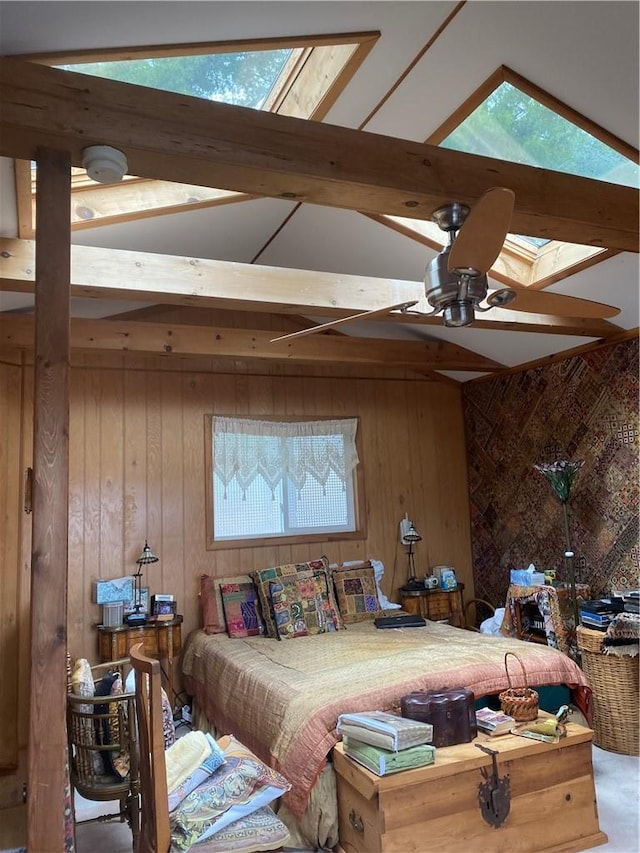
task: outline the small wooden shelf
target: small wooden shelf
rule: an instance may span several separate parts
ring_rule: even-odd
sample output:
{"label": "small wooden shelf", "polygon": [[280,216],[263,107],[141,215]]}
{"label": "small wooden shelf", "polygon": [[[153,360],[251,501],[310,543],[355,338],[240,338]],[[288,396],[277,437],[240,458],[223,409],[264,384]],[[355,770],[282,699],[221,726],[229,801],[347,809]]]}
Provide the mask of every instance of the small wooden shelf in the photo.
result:
{"label": "small wooden shelf", "polygon": [[421,615],[426,619],[433,621],[445,620],[462,628],[466,628],[466,621],[463,603],[463,596],[464,584],[459,582],[456,589],[448,590],[426,588],[413,590],[400,589],[400,598],[403,609],[412,614]]}
{"label": "small wooden shelf", "polygon": [[174,658],[180,654],[182,642],[181,634],[182,616],[178,615],[172,620],[149,622],[139,626],[123,624],[116,626],[97,625],[100,663],[128,657],[131,646],[140,642],[144,642],[144,653],[150,656],[167,660],[167,692],[172,704],[174,699],[173,676]]}

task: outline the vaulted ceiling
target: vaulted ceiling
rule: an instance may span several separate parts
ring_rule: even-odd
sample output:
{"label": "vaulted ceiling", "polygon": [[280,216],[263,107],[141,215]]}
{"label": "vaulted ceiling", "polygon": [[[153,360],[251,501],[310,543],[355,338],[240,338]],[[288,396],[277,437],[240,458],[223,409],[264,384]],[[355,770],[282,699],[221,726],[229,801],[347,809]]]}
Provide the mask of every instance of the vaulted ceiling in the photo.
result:
{"label": "vaulted ceiling", "polygon": [[[435,371],[458,381],[537,362],[597,341],[633,334],[638,325],[637,191],[435,147],[424,143],[496,70],[505,65],[634,150],[638,145],[638,2],[480,2],[118,2],[0,2],[0,48],[7,61],[0,72],[0,214],[0,345],[27,346],[30,340],[35,246],[21,237],[13,163],[33,159],[39,144],[68,147],[77,167],[87,144],[110,144],[126,153],[130,175],[245,193],[251,197],[216,206],[168,205],[164,213],[72,231],[72,347],[118,349],[125,334],[129,349],[166,353],[170,336],[172,354],[396,366],[425,374]],[[21,55],[91,49],[379,31],[365,59],[320,122],[263,113],[76,76],[35,64],[17,65]],[[489,186],[510,186],[517,193],[511,231],[609,249],[604,259],[542,284],[545,291],[614,305],[620,312],[609,319],[530,314],[505,308],[481,314],[471,327],[445,328],[440,317],[389,315],[380,309],[424,298],[424,267],[438,252],[430,239],[384,225],[383,213],[429,221],[433,210],[448,200],[474,204]],[[277,333],[366,311],[381,312],[324,333],[272,344]],[[182,306],[185,324],[163,323],[163,306]],[[489,285],[502,286],[499,267]]]}

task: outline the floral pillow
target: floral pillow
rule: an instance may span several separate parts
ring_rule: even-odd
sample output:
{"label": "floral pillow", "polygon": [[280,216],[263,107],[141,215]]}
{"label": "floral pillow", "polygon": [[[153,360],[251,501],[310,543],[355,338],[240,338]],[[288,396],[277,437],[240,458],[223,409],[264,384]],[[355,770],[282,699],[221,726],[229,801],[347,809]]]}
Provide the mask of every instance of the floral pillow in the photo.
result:
{"label": "floral pillow", "polygon": [[321,557],[320,559],[298,564],[290,564],[273,567],[253,572],[251,576],[255,583],[259,597],[267,636],[279,640],[279,635],[271,596],[270,583],[279,581],[283,578],[298,577],[312,578],[314,573],[324,572],[327,579],[327,594],[330,605],[335,615],[335,624],[338,629],[343,627],[340,616],[332,585],[329,580],[328,561],[326,557]]}
{"label": "floral pillow", "polygon": [[330,603],[327,576],[324,571],[314,571],[308,578],[306,571],[291,577],[284,576],[281,580],[270,582],[270,593],[279,639],[286,639],[319,634],[338,630],[337,614]]}
{"label": "floral pillow", "polygon": [[373,619],[385,614],[379,603],[374,567],[365,564],[360,567],[334,570],[332,574],[341,615],[344,623],[354,623]]}
{"label": "floral pillow", "polygon": [[265,765],[233,736],[219,740],[225,756],[225,762],[211,776],[184,799],[180,805],[170,816],[173,849],[184,851],[189,850],[191,846],[218,833],[226,827],[267,805],[290,789],[290,784],[281,774]]}
{"label": "floral pillow", "polygon": [[264,806],[252,813],[235,821],[217,832],[205,841],[206,853],[257,853],[257,851],[278,850],[290,839],[290,833],[285,824],[280,820],[269,806]]}
{"label": "floral pillow", "polygon": [[229,636],[235,638],[264,635],[265,630],[261,615],[257,589],[252,581],[244,583],[232,583],[220,585],[224,613]]}

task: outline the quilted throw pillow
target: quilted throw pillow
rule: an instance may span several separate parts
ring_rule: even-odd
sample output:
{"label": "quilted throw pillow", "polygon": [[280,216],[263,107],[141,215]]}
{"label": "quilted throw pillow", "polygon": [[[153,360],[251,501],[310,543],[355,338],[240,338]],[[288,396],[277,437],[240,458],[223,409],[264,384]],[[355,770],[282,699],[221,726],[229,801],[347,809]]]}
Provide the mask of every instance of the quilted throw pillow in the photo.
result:
{"label": "quilted throw pillow", "polygon": [[288,564],[255,571],[251,575],[257,588],[267,636],[278,640],[279,637],[273,605],[271,598],[270,583],[279,581],[284,578],[289,578],[299,576],[312,577],[314,572],[318,573],[324,572],[327,578],[327,593],[330,605],[335,615],[334,619],[337,629],[343,628],[332,585],[329,581],[328,562],[326,556],[319,559],[297,564]]}
{"label": "quilted throw pillow", "polygon": [[345,624],[371,620],[384,614],[379,602],[374,569],[371,565],[362,565],[364,566],[345,569],[337,569],[333,571],[332,575],[336,591],[340,613]]}
{"label": "quilted throw pillow", "polygon": [[279,639],[287,639],[336,631],[338,627],[335,611],[330,602],[327,574],[323,571],[313,572],[307,578],[307,572],[302,572],[293,577],[285,576],[280,581],[270,582],[270,593]]}
{"label": "quilted throw pillow", "polygon": [[245,583],[232,583],[220,585],[224,613],[229,637],[236,638],[263,635],[265,629],[260,613],[260,607],[257,590],[252,581]]}

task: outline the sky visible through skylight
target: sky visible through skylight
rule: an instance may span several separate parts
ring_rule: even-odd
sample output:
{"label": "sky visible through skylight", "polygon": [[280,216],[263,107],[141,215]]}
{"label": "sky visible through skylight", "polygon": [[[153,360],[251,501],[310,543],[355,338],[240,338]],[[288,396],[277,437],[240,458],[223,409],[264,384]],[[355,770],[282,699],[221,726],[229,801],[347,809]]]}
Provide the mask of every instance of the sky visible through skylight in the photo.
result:
{"label": "sky visible through skylight", "polygon": [[62,65],[62,69],[90,75],[230,104],[260,109],[274,86],[283,68],[293,51],[289,49],[259,51],[111,61]]}
{"label": "sky visible through skylight", "polygon": [[[632,187],[640,187],[640,170],[638,165],[508,82],[503,82],[450,134],[440,143],[442,147],[548,169]],[[524,236],[525,240],[539,247],[550,241]]]}

